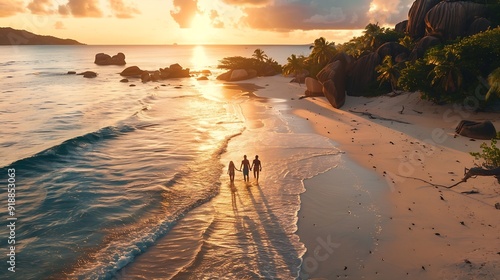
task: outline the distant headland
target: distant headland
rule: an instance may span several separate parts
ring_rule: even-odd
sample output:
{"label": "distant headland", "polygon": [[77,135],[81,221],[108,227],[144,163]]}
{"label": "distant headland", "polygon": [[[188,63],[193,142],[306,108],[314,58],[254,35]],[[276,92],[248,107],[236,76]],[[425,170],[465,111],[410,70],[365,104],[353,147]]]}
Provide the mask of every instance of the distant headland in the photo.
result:
{"label": "distant headland", "polygon": [[51,36],[39,35],[30,32],[25,30],[19,30],[8,27],[0,27],[0,45],[86,45],[84,44],[72,39],[63,39]]}

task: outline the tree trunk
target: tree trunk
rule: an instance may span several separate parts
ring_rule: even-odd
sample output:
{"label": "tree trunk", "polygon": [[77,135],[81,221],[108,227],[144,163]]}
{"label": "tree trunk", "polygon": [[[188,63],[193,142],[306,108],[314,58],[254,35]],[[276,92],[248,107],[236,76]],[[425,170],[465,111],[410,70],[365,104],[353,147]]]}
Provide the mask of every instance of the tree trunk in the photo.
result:
{"label": "tree trunk", "polygon": [[499,167],[492,169],[486,169],[478,167],[473,167],[475,168],[466,169],[466,172],[462,181],[466,181],[470,178],[474,176],[494,176],[500,183],[500,167]]}

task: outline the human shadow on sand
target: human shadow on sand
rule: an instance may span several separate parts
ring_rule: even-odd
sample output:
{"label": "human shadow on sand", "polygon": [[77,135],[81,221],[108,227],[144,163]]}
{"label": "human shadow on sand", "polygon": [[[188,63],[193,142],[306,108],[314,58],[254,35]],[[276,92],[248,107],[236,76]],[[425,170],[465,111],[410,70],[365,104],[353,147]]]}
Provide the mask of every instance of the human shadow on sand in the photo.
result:
{"label": "human shadow on sand", "polygon": [[[257,223],[248,218],[247,222],[252,230],[256,246],[258,246],[259,269],[264,277],[271,278],[277,277],[276,272],[277,268],[275,258],[276,253],[283,259],[291,277],[296,277],[298,274],[300,263],[296,249],[290,241],[290,237],[280,225],[279,220],[273,212],[258,182],[256,185],[252,185],[247,188],[248,193],[259,219]],[[259,233],[254,223],[260,224],[266,233]],[[263,234],[267,237],[266,244],[262,243]],[[253,194],[256,189],[257,193]]]}

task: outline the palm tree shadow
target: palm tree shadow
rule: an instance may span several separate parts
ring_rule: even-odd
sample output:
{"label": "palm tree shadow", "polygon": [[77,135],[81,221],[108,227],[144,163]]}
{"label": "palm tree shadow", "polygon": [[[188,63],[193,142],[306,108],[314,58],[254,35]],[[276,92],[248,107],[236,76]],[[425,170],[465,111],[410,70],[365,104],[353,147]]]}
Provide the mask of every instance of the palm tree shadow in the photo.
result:
{"label": "palm tree shadow", "polygon": [[[268,261],[267,259],[274,260],[271,262],[275,264],[274,259],[273,252],[277,252],[283,259],[292,277],[296,277],[301,262],[298,257],[298,253],[293,245],[290,241],[289,236],[280,224],[278,219],[269,206],[269,204],[263,193],[259,184],[256,185],[262,203],[256,200],[252,191],[253,188],[247,188],[249,195],[260,221],[260,224],[266,233],[268,241],[267,247],[265,251],[262,250],[258,253],[266,253],[270,256],[261,256],[262,260]],[[266,267],[260,267],[261,270],[268,271],[270,262],[266,263]],[[276,267],[274,267],[274,271],[276,271]],[[263,244],[259,242],[256,244]]]}

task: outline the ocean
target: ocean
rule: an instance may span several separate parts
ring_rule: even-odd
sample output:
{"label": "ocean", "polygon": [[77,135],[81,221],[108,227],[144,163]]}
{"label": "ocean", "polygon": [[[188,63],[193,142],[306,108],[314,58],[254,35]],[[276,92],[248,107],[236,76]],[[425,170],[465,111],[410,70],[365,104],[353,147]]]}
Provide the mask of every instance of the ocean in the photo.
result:
{"label": "ocean", "polygon": [[[261,126],[251,127],[241,108],[252,101],[260,109],[271,105],[252,100],[245,91],[216,80],[218,60],[230,56],[251,56],[257,47],[283,65],[291,54],[309,54],[309,46],[4,46],[0,47],[0,125],[0,175],[2,186],[1,268],[0,279],[293,279],[298,277],[305,248],[296,235],[297,212],[300,208],[300,195],[304,190],[303,181],[338,165],[339,151],[332,142],[313,133],[296,131],[284,116],[270,117],[262,114]],[[214,74],[206,82],[195,78],[173,79],[143,84],[137,79],[121,84],[119,72],[126,66],[98,66],[93,63],[95,54],[101,52],[113,55],[122,51],[126,56],[127,66],[138,65],[141,69],[154,70],[176,63],[192,71],[208,69]],[[264,170],[259,184],[243,185],[239,177],[234,185],[228,182],[226,173],[228,160],[234,160],[238,167],[245,152],[251,161],[256,153],[261,154]],[[98,78],[90,79],[66,73],[70,71],[82,72],[88,70],[98,72]],[[280,105],[279,101],[272,104],[277,109]]]}

